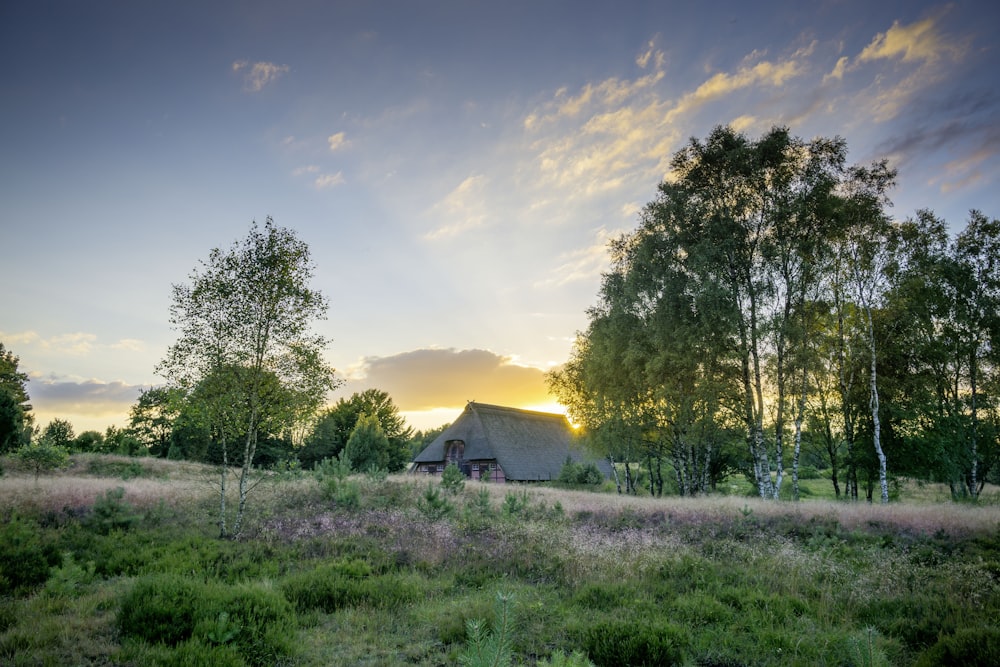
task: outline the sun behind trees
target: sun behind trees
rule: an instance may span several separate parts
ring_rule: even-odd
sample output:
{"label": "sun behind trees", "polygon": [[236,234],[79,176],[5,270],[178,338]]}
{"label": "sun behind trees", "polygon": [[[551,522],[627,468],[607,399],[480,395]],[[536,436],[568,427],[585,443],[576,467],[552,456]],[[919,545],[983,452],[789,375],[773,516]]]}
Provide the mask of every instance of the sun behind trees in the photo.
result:
{"label": "sun behind trees", "polygon": [[190,276],[191,284],[174,285],[171,323],[180,334],[157,369],[192,407],[187,415],[208,429],[221,450],[219,527],[221,537],[229,536],[226,490],[230,464],[239,465],[238,502],[231,534],[240,534],[248,496],[253,487],[253,463],[260,438],[280,435],[313,416],[336,381],[332,370],[321,357],[328,340],[310,330],[313,322],[326,317],[328,303],[321,293],[308,287],[314,271],[307,246],[290,230],[276,226],[269,216],[262,229],[254,222],[247,237],[227,250],[215,249]]}
{"label": "sun behind trees", "polygon": [[[969,227],[949,249],[943,225],[928,225],[933,216],[922,211],[916,221],[892,222],[885,211],[895,174],[884,161],[865,166],[846,165],[847,144],[841,138],[804,141],[777,127],[755,141],[727,127],[718,127],[704,142],[694,139],[673,157],[671,175],[642,212],[639,228],[611,242],[612,268],[603,278],[598,304],[589,310],[589,327],[578,335],[569,363],[549,376],[550,386],[595,444],[624,465],[628,482],[631,461],[648,465],[651,491],[663,486],[663,462],[669,462],[680,494],[703,494],[732,471],[747,474],[763,498],[778,498],[790,454],[794,498],[798,496],[798,471],[803,442],[826,454],[836,492],[857,499],[861,481],[870,500],[876,487],[883,503],[889,501],[889,460],[897,471],[950,482],[954,491],[975,496],[997,461],[997,358],[1000,263],[985,258],[1000,256],[1000,227],[974,212]],[[923,296],[914,293],[917,283],[927,288]]]}

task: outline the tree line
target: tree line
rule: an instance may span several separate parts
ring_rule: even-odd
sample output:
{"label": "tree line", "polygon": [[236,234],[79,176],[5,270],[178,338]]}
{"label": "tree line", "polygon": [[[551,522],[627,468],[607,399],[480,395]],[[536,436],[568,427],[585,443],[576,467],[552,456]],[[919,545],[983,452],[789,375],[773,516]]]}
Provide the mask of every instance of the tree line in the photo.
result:
{"label": "tree line", "polygon": [[777,498],[789,471],[795,499],[802,462],[827,470],[838,497],[889,500],[891,479],[904,475],[948,483],[955,497],[977,497],[987,481],[997,481],[1000,379],[997,361],[1000,338],[1000,223],[972,210],[965,228],[952,237],[945,222],[926,209],[900,222],[887,215],[896,174],[885,161],[849,166],[843,138],[802,140],[778,126],[756,140],[727,127],[717,127],[704,141],[694,138],[672,157],[670,174],[641,213],[638,227],[610,242],[612,262],[566,364],[548,376],[550,387],[584,430],[591,445],[624,466],[627,490],[634,491],[632,463],[642,463],[651,494],[662,493],[665,476],[684,496],[709,492],[730,473],[744,473],[762,498]]}

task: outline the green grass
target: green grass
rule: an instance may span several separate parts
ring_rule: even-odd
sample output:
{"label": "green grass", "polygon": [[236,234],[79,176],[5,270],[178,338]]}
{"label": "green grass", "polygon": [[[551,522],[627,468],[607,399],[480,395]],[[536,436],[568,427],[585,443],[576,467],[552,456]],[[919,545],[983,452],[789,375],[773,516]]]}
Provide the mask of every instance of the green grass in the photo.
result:
{"label": "green grass", "polygon": [[396,476],[383,481],[356,477],[357,503],[337,503],[311,475],[273,476],[251,495],[251,520],[240,540],[217,539],[210,472],[190,464],[89,456],[35,487],[9,472],[0,485],[0,665],[444,665],[468,654],[470,620],[494,628],[498,590],[510,595],[512,663],[530,665],[582,652],[596,665],[913,665],[960,659],[965,664],[991,664],[1000,640],[1000,507],[985,501],[977,505],[932,502],[926,485],[914,488],[920,498],[887,506],[821,500],[824,480],[803,480],[803,489],[819,485],[799,503],[766,503],[741,493],[696,499],[632,497],[548,487],[502,487],[472,483],[451,499],[457,511],[438,518],[420,510],[427,480]]}

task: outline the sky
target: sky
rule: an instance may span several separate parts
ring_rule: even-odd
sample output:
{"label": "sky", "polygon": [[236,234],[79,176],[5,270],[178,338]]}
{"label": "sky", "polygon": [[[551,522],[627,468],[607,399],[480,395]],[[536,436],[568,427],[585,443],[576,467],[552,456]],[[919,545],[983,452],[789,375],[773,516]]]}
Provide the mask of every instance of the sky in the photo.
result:
{"label": "sky", "polygon": [[524,0],[255,1],[33,0],[0,2],[0,342],[19,358],[38,426],[60,417],[80,431],[124,424],[140,390],[164,383],[154,369],[178,334],[169,324],[172,285],[185,283],[213,248],[228,248],[269,215],[309,245],[316,268],[313,285],[330,300],[329,316],[314,327],[333,341],[326,356],[344,383],[330,401],[372,387],[387,391],[412,427],[425,430],[452,421],[468,401],[559,411],[545,384],[545,373],[566,361],[608,265],[607,241],[636,227],[640,209],[654,198],[675,151],[726,123],[754,138],[780,124],[801,138],[842,136],[853,164],[885,158],[899,171],[890,214],[901,219],[930,208],[958,232],[973,208],[1000,217],[1000,4],[989,2],[771,0],[767,2]]}

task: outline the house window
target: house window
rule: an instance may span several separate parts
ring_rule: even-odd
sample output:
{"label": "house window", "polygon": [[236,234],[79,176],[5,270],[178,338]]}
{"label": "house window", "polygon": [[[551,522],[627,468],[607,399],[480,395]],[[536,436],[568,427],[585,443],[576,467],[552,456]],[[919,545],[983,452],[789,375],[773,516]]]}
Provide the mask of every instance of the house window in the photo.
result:
{"label": "house window", "polygon": [[474,471],[478,471],[479,469],[479,464],[475,463],[473,463],[472,466],[472,470]]}

